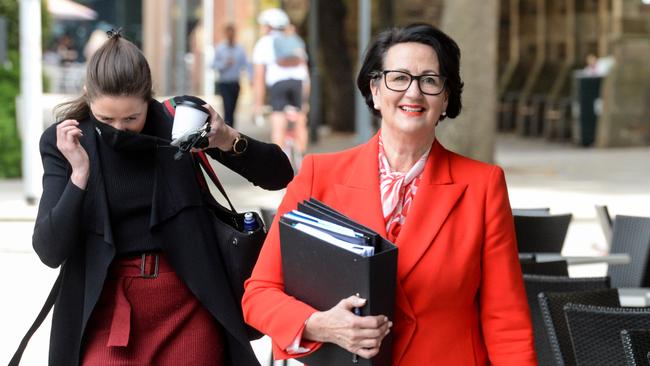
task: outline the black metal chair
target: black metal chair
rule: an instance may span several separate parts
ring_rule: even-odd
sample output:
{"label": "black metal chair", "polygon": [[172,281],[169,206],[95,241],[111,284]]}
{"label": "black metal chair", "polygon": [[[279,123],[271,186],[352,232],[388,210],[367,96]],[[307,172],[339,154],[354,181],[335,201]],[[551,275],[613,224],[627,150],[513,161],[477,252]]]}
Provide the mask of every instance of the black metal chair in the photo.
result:
{"label": "black metal chair", "polygon": [[523,274],[541,275],[552,276],[568,276],[568,266],[565,260],[545,262],[537,262],[533,259],[534,260],[520,260],[521,268]]}
{"label": "black metal chair", "polygon": [[575,303],[587,305],[612,306],[620,306],[618,290],[614,289],[601,289],[597,290],[562,292],[543,292],[538,295],[538,300],[548,340],[549,346],[557,366],[572,366],[576,364],[574,357],[569,331],[564,314],[564,306],[568,303]]}
{"label": "black metal chair", "polygon": [[523,277],[533,326],[535,346],[537,351],[538,363],[541,365],[552,365],[554,358],[550,348],[544,324],[537,297],[540,292],[563,292],[587,290],[605,289],[609,288],[609,278],[605,277],[589,278],[573,278],[558,276],[528,275],[524,274]]}
{"label": "black metal chair", "polygon": [[613,230],[613,221],[609,213],[608,207],[605,205],[595,205],[595,209],[598,221],[605,237],[608,248],[609,250],[611,247],[612,238]]}
{"label": "black metal chair", "polygon": [[644,308],[609,307],[575,304],[570,303],[565,305],[564,309],[573,347],[577,365],[602,366],[625,365],[625,357],[620,334],[623,329],[650,329],[650,309]]}
{"label": "black metal chair", "polygon": [[646,366],[649,364],[647,356],[650,351],[650,329],[638,329],[634,330],[621,330],[621,337],[626,363],[627,366]]}
{"label": "black metal chair", "polygon": [[561,252],[572,217],[572,214],[566,214],[550,215],[543,216],[523,215],[514,215],[515,230],[519,252]]}
{"label": "black metal chair", "polygon": [[650,287],[650,273],[648,267],[650,252],[650,217],[642,217],[618,215],[614,221],[612,240],[611,253],[627,253],[631,259],[631,263],[624,265],[609,266],[608,270],[608,274],[611,278],[613,287]]}

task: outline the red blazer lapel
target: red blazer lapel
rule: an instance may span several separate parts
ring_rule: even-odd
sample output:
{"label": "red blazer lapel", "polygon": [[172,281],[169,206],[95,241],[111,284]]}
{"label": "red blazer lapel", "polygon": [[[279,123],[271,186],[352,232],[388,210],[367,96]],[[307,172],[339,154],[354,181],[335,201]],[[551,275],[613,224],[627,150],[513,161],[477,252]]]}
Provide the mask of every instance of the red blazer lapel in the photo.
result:
{"label": "red blazer lapel", "polygon": [[452,180],[449,161],[449,153],[436,141],[433,145],[429,156],[416,194],[406,220],[397,239],[396,245],[400,248],[398,270],[399,278],[403,281],[430,246],[455,205],[466,189],[466,184],[454,184]]}
{"label": "red blazer lapel", "polygon": [[378,133],[369,142],[365,144],[357,158],[348,171],[347,175],[341,180],[342,184],[335,184],[334,188],[343,213],[362,224],[367,226],[382,236],[386,237],[385,225],[382,213],[379,182],[378,151]]}
{"label": "red blazer lapel", "polygon": [[[337,196],[337,200],[343,213],[372,229],[383,237],[387,237],[386,228],[382,210],[379,181],[378,152],[378,133],[366,144],[353,165],[348,170],[348,175],[342,179],[340,184],[335,184],[334,188]],[[412,307],[401,284],[402,277],[400,268],[403,264],[401,260],[402,251],[398,249],[398,274],[396,290],[396,316],[405,319],[410,324],[415,324],[415,315]],[[394,344],[395,357],[399,360],[415,331],[415,327],[407,327],[401,331],[406,333],[402,344]]]}

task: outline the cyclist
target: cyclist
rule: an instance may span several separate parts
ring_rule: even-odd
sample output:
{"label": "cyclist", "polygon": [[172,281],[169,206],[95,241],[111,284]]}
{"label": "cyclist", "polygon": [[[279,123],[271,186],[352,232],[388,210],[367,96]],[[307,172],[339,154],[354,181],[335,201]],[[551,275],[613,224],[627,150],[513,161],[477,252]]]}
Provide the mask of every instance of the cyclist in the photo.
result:
{"label": "cyclist", "polygon": [[[299,156],[306,150],[308,138],[306,114],[309,86],[309,76],[304,41],[295,33],[295,29],[290,24],[289,19],[285,12],[279,9],[269,9],[262,12],[258,18],[258,22],[261,26],[263,35],[255,45],[252,58],[254,66],[254,114],[261,116],[267,87],[269,91],[269,99],[272,109],[270,117],[271,123],[271,140],[283,148],[290,159],[294,160],[294,148]],[[293,161],[296,169],[300,161]],[[292,133],[286,133],[291,127]]]}

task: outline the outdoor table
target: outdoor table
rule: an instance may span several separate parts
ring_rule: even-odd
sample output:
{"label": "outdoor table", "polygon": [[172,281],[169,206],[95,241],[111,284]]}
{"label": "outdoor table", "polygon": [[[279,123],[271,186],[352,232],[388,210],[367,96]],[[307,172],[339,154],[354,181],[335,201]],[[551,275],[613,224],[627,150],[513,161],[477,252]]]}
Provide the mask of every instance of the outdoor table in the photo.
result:
{"label": "outdoor table", "polygon": [[[564,260],[569,265],[598,264],[603,263],[610,265],[618,265],[630,263],[631,259],[628,253],[616,253],[600,256],[564,256],[559,253],[520,253],[519,258],[523,261],[534,261],[538,263]],[[630,307],[650,307],[650,288],[618,288],[619,295],[619,299],[621,306]]]}
{"label": "outdoor table", "polygon": [[618,288],[619,295],[619,299],[621,306],[632,307],[646,307],[650,306],[650,288]]}
{"label": "outdoor table", "polygon": [[565,256],[560,253],[538,252],[534,253],[519,253],[519,259],[522,260],[534,261],[538,263],[564,260],[569,265],[592,264],[605,263],[609,265],[617,265],[630,263],[631,259],[628,253],[616,253],[600,256]]}

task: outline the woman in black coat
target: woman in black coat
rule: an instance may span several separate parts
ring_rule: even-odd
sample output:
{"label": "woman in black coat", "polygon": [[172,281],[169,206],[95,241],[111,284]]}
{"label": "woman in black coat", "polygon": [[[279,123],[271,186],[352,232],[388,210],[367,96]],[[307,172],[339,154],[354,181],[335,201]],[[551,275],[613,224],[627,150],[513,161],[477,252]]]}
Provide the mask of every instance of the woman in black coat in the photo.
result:
{"label": "woman in black coat", "polygon": [[[112,32],[109,39],[89,60],[83,96],[59,108],[58,122],[43,133],[40,146],[44,168],[43,191],[33,237],[33,245],[41,260],[50,267],[62,266],[62,285],[54,307],[49,362],[53,365],[93,364],[127,364],[258,365],[247,335],[239,303],[231,291],[216,243],[213,216],[208,209],[190,154],[183,154],[178,160],[174,158],[177,149],[169,146],[172,123],[162,104],[152,99],[152,83],[148,63],[136,46]],[[264,189],[283,189],[294,176],[289,163],[279,147],[246,137],[227,125],[209,105],[203,105],[211,113],[211,128],[205,153]]]}

